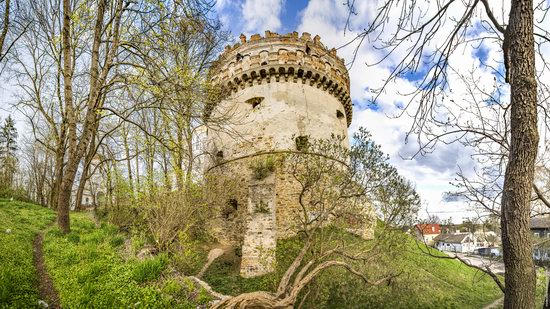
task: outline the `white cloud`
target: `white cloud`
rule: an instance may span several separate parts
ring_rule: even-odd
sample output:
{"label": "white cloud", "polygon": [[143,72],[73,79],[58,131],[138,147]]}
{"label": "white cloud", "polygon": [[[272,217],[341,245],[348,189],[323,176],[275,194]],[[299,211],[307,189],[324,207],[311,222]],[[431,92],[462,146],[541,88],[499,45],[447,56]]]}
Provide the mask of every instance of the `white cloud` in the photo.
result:
{"label": "white cloud", "polygon": [[[397,118],[391,117],[401,112],[397,105],[401,103],[407,104],[411,99],[407,94],[415,89],[413,82],[400,78],[386,85],[385,92],[378,97],[378,106],[377,110],[365,109],[364,105],[355,107],[353,123],[350,129],[350,134],[362,125],[372,133],[374,139],[391,158],[392,164],[396,166],[402,175],[414,182],[429,211],[445,218],[452,216],[454,220],[460,220],[462,217],[475,214],[467,212],[467,205],[462,202],[450,202],[443,199],[445,192],[456,190],[450,183],[455,180],[459,165],[467,175],[473,173],[473,169],[478,163],[471,158],[472,150],[458,143],[449,144],[439,143],[431,153],[406,160],[402,159],[415,153],[419,148],[414,134],[405,145],[405,136],[411,127],[413,119],[407,115]],[[298,30],[320,35],[323,43],[329,47],[337,47],[342,46],[354,38],[368,22],[376,11],[373,2],[365,1],[357,8],[344,37],[344,29],[348,16],[348,8],[338,0],[312,0],[301,13],[302,20]],[[445,104],[444,108],[436,111],[437,117],[446,118],[450,115],[459,115],[457,123],[463,125],[467,122],[479,123],[465,108],[470,104],[467,99],[476,99],[478,103],[484,95],[482,90],[490,93],[495,83],[492,69],[481,65],[476,53],[481,42],[477,41],[469,44],[465,44],[455,51],[449,62],[450,66],[463,76],[471,74],[478,88],[473,93],[461,79],[457,78],[458,74],[451,74],[446,103],[452,100],[458,104]],[[356,55],[354,66],[350,68],[351,94],[355,102],[362,103],[372,98],[373,94],[369,89],[374,89],[383,85],[391,70],[403,57],[406,50],[398,49],[381,64],[367,67],[365,63],[373,63],[384,55],[385,51],[375,49],[372,42],[366,41],[356,51],[354,43],[337,51],[339,55],[349,61]],[[487,65],[496,68],[502,65],[500,46],[496,39],[482,41],[487,53]],[[448,14],[446,23],[426,51],[435,50],[435,44],[440,43],[447,39],[447,30],[453,26],[452,17],[457,20],[464,11],[457,5]],[[394,31],[395,25],[391,23],[399,16],[390,16],[383,35],[390,36]],[[436,2],[427,3],[422,8],[423,13],[437,9]],[[498,114],[485,107],[492,120],[498,121]],[[415,112],[417,103],[413,100],[409,113]],[[504,88],[503,101],[508,102],[508,95]],[[477,24],[471,30],[484,31]],[[484,12],[480,11],[475,18],[484,17]],[[444,130],[435,126],[433,130]],[[502,11],[499,6],[495,11]]]}
{"label": "white cloud", "polygon": [[284,7],[284,0],[245,0],[241,7],[243,20],[244,24],[243,29],[247,34],[262,33],[266,30],[277,31],[281,28],[281,14]]}

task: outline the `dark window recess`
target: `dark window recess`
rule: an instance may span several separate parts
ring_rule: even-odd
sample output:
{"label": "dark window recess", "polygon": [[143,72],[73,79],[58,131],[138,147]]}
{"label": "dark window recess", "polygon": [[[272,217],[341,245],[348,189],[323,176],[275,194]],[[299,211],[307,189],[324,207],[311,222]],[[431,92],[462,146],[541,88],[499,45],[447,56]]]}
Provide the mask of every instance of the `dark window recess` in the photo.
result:
{"label": "dark window recess", "polygon": [[251,105],[253,109],[254,108],[255,108],[260,105],[260,104],[264,99],[264,97],[254,97],[244,101],[247,103]]}
{"label": "dark window recess", "polygon": [[242,60],[243,56],[239,53],[237,53],[236,58],[236,60],[237,62]]}
{"label": "dark window recess", "polygon": [[239,204],[238,206],[238,202],[236,199],[232,198],[233,199],[229,199],[226,205],[223,209],[222,211],[222,215],[225,219],[229,219],[235,216],[232,215],[237,211]]}
{"label": "dark window recess", "polygon": [[309,55],[311,54],[311,48],[308,46],[306,46],[306,54]]}
{"label": "dark window recess", "polygon": [[237,210],[238,208],[238,201],[235,199],[233,198],[229,200],[228,203],[234,210]]}
{"label": "dark window recess", "polygon": [[219,151],[216,153],[216,157],[219,158],[223,158],[224,156],[223,151]]}
{"label": "dark window recess", "polygon": [[337,109],[336,114],[337,118],[339,119],[343,119],[345,116],[342,111],[338,110]]}
{"label": "dark window recess", "polygon": [[268,64],[267,61],[265,61],[260,64],[262,65],[267,65]]}
{"label": "dark window recess", "polygon": [[308,137],[306,136],[299,136],[295,138],[296,148],[299,151],[305,151],[308,149],[309,145]]}

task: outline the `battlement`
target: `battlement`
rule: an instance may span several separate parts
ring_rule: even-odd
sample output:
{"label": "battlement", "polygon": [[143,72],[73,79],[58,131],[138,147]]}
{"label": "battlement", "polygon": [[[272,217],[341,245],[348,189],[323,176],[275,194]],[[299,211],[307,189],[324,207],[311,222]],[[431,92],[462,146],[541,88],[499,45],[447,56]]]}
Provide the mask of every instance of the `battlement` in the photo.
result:
{"label": "battlement", "polygon": [[264,38],[258,34],[252,35],[248,41],[245,35],[240,36],[241,42],[232,46],[228,45],[218,59],[212,66],[210,72],[214,82],[235,93],[240,89],[258,84],[274,82],[301,82],[324,90],[337,98],[344,106],[348,127],[351,123],[352,115],[349,75],[343,59],[338,57],[335,48],[328,49],[322,44],[318,35],[312,38],[310,34],[305,32],[299,37],[297,32],[281,35],[266,30]]}

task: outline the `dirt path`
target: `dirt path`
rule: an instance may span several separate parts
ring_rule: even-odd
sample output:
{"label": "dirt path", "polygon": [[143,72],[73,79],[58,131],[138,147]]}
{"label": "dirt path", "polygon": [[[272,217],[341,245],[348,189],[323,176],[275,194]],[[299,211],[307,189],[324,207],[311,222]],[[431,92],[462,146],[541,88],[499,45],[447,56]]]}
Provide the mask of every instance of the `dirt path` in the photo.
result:
{"label": "dirt path", "polygon": [[43,251],[43,232],[36,235],[33,244],[33,259],[35,267],[37,270],[39,281],[38,290],[39,288],[40,298],[48,304],[48,308],[60,308],[59,298],[53,284],[52,280],[47,272],[46,267],[44,262]]}

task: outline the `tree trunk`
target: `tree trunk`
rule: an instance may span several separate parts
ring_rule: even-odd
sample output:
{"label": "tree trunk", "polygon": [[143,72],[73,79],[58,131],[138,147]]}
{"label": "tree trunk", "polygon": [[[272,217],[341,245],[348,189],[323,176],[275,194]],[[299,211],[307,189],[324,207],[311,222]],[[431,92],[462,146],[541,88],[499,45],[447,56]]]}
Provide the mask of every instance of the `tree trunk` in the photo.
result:
{"label": "tree trunk", "polygon": [[80,179],[76,197],[75,204],[75,209],[78,210],[82,209],[82,200],[86,184],[90,177],[90,166],[93,159],[96,153],[96,145],[95,140],[97,132],[98,127],[96,123],[91,139],[89,148],[84,161],[84,164],[81,178]]}
{"label": "tree trunk", "polygon": [[137,140],[136,139],[135,148],[135,153],[136,153],[135,157],[135,161],[136,167],[135,165],[136,183],[136,189],[135,187],[136,195],[134,196],[138,197],[140,192],[140,185],[139,160],[139,144]]}
{"label": "tree trunk", "polygon": [[133,182],[132,167],[130,155],[130,150],[128,142],[128,138],[129,132],[128,130],[124,125],[123,130],[123,144],[125,152],[127,167],[128,173],[128,177],[129,185],[132,197],[132,198],[136,198]]}
{"label": "tree trunk", "polygon": [[531,202],[530,204],[534,174],[534,166],[537,153],[539,138],[537,126],[537,86],[535,76],[535,65],[533,19],[533,0],[512,0],[509,22],[505,35],[505,56],[508,66],[508,73],[511,90],[511,126],[510,130],[511,144],[508,163],[506,169],[502,201],[501,224],[505,269],[505,291],[504,308],[535,308],[536,275],[532,255],[532,248],[529,224]]}
{"label": "tree trunk", "polygon": [[[62,37],[63,69],[64,96],[67,119],[69,144],[68,150],[69,154],[76,152],[76,120],[74,112],[72,88],[72,73],[73,67],[72,60],[71,29],[71,20],[72,10],[70,0],[63,0],[63,16]],[[57,208],[58,212],[57,217],[58,224],[63,233],[67,233],[70,231],[69,214],[71,190],[74,179],[74,172],[68,168],[59,175],[58,181],[60,181],[59,192],[56,192],[57,196]]]}

